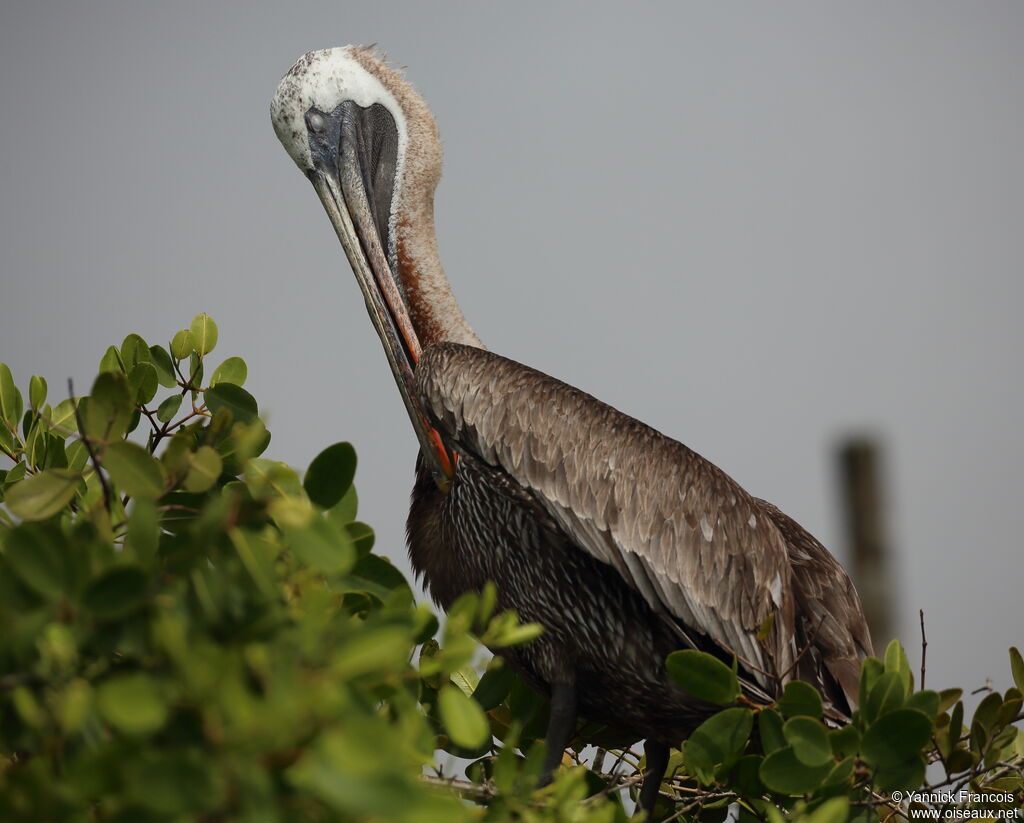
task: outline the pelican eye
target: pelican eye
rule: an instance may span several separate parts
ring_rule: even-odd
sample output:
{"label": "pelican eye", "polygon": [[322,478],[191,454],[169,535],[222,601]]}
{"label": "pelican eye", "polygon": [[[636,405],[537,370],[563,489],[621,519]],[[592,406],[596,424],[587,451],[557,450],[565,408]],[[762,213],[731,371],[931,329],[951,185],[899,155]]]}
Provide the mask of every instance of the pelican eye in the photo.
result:
{"label": "pelican eye", "polygon": [[312,112],[307,115],[307,126],[315,133],[322,133],[325,128],[326,123],[324,118],[320,113]]}

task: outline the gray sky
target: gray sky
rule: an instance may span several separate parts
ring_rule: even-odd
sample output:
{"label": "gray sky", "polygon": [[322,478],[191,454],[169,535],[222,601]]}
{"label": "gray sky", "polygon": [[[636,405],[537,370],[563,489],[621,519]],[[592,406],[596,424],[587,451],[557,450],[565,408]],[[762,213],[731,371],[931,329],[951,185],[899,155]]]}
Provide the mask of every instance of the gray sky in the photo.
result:
{"label": "gray sky", "polygon": [[430,102],[444,138],[447,168],[436,201],[441,252],[467,317],[490,348],[573,383],[697,449],[754,493],[779,504],[843,557],[832,462],[836,437],[865,429],[886,438],[903,637],[917,665],[917,608],[927,612],[930,686],[1009,684],[1006,646],[1023,643],[1020,619],[1024,391],[1021,376],[1024,233],[1024,5],[1017,3],[346,3],[41,3],[4,1],[0,9],[0,353],[24,389],[31,373],[87,387],[105,347],[133,331],[163,342],[201,310],[220,324],[219,356],[243,355],[274,436],[269,455],[303,468],[324,445],[346,438],[359,450],[361,516],[376,528],[380,548],[407,569],[402,535],[416,443],[353,279],[316,196],[277,143],[266,110],[278,79],[303,51],[354,42],[380,43]]}

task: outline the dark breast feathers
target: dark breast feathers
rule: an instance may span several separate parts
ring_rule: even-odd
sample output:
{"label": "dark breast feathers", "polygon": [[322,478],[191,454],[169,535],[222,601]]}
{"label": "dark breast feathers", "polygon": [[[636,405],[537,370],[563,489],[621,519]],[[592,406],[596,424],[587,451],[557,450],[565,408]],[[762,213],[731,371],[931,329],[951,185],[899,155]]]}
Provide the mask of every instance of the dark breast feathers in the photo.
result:
{"label": "dark breast feathers", "polygon": [[[859,600],[845,572],[820,543],[775,507],[748,494],[725,473],[685,446],[565,383],[484,350],[455,344],[428,347],[416,368],[416,387],[424,412],[460,458],[451,491],[443,495],[421,467],[408,523],[411,559],[442,606],[492,578],[498,586],[501,604],[547,627],[542,639],[509,656],[513,664],[538,689],[560,676],[587,678],[610,698],[584,697],[580,709],[594,720],[625,726],[672,745],[688,733],[709,707],[696,706],[667,679],[663,657],[676,648],[696,647],[738,657],[752,692],[773,693],[780,682],[795,676],[818,683],[841,711],[855,698],[859,661],[871,648]],[[767,640],[758,644],[755,634],[769,616],[775,616]],[[621,717],[623,705],[639,704],[635,718]]]}

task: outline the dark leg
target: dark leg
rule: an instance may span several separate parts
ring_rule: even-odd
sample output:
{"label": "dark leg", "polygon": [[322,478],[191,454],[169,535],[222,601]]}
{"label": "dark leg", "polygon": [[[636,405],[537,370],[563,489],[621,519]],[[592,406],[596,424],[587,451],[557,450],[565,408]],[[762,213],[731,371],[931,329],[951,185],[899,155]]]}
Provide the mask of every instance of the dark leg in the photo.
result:
{"label": "dark leg", "polygon": [[641,789],[639,797],[639,807],[647,812],[649,823],[654,823],[654,808],[658,795],[661,782],[665,775],[670,754],[670,748],[666,745],[647,739],[645,743],[645,749],[647,764],[646,774]]}
{"label": "dark leg", "polygon": [[547,750],[541,778],[541,786],[550,782],[553,773],[561,761],[564,750],[572,739],[576,728],[577,712],[576,690],[574,683],[553,683],[551,687],[550,717],[546,735]]}

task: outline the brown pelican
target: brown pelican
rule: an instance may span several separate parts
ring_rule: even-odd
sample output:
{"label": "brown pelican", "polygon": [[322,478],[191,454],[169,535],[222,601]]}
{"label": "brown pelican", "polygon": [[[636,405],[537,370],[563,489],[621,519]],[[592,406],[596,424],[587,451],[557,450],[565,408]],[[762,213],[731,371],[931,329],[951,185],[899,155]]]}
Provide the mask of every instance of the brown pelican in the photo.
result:
{"label": "brown pelican", "polygon": [[270,106],[275,130],[290,155],[313,184],[345,249],[421,445],[407,529],[411,562],[441,606],[494,580],[501,605],[545,626],[544,635],[529,645],[501,651],[516,672],[552,700],[545,776],[551,776],[581,717],[626,730],[646,743],[648,772],[639,797],[644,808],[652,809],[670,752],[715,708],[685,694],[666,674],[665,657],[675,649],[694,648],[737,660],[747,694],[768,698],[794,676],[819,685],[835,712],[848,712],[855,702],[860,660],[872,650],[858,595],[843,569],[819,542],[777,508],[749,494],[724,472],[680,443],[564,383],[486,350],[463,316],[443,272],[434,237],[433,194],[440,175],[441,153],[437,130],[427,106],[405,79],[370,48],[348,47],[307,53],[285,75]]}

